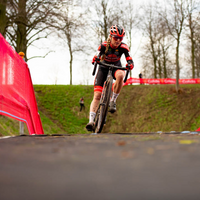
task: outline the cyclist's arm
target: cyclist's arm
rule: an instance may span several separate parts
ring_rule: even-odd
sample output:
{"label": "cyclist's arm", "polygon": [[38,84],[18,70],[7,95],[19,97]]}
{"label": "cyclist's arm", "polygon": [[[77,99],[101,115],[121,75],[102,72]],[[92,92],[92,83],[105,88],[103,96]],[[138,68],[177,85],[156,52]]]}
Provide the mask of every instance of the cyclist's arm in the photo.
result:
{"label": "cyclist's arm", "polygon": [[132,64],[134,67],[134,63],[132,58],[129,53],[128,51],[125,55],[127,63],[130,65]]}
{"label": "cyclist's arm", "polygon": [[100,56],[104,54],[106,49],[106,46],[107,42],[104,42],[101,44],[100,45],[98,48],[98,54],[96,55],[100,55]]}
{"label": "cyclist's arm", "polygon": [[92,63],[93,65],[96,60],[98,56],[99,60],[101,57],[105,52],[106,46],[105,42],[101,44],[100,45],[98,48],[98,50],[93,58]]}
{"label": "cyclist's arm", "polygon": [[[127,65],[128,68],[132,70],[134,67],[134,63],[132,57],[130,55],[129,49],[125,49],[125,52],[124,52],[126,59],[127,63],[126,67]],[[128,66],[129,66],[130,67],[128,67]]]}
{"label": "cyclist's arm", "polygon": [[124,53],[126,60],[128,64],[133,64],[133,60],[131,56],[130,55],[130,51],[128,45],[124,43],[122,43],[120,47],[122,48],[122,52]]}

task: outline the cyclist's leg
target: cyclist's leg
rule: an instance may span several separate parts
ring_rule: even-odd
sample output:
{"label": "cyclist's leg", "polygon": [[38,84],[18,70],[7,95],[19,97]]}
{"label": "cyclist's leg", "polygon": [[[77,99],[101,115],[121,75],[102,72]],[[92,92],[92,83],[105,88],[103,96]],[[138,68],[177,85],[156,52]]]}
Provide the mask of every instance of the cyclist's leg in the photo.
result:
{"label": "cyclist's leg", "polygon": [[94,120],[99,104],[99,103],[101,96],[101,92],[100,91],[96,91],[95,93],[94,91],[94,96],[90,106],[90,122],[94,122]]}
{"label": "cyclist's leg", "polygon": [[121,90],[123,86],[123,80],[125,75],[125,71],[121,70],[117,70],[114,75],[114,77],[116,80],[113,87],[113,92],[110,104],[110,107],[109,112],[114,113],[116,110],[116,103],[117,97],[118,97]]}
{"label": "cyclist's leg", "polygon": [[94,121],[98,107],[101,95],[101,92],[98,91],[94,92],[94,94],[93,99],[90,106],[89,121],[90,122],[86,125],[86,129],[89,131],[92,131],[93,130],[94,122]]}
{"label": "cyclist's leg", "polygon": [[86,126],[86,128],[88,131],[92,131],[91,129],[94,123],[94,121],[99,104],[100,98],[101,98],[101,94],[103,89],[103,85],[106,79],[107,75],[107,71],[104,70],[104,69],[99,68],[97,75],[95,79],[94,90],[94,96],[90,106],[89,122]]}
{"label": "cyclist's leg", "polygon": [[121,70],[117,70],[115,73],[115,78],[116,80],[114,84],[113,91],[115,94],[119,94],[123,86],[123,80],[125,75],[125,71]]}

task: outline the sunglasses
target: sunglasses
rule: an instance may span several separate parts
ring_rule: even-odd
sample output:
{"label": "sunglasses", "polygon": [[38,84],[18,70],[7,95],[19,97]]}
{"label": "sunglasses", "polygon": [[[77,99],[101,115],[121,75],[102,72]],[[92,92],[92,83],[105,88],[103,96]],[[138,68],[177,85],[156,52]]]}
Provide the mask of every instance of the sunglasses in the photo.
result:
{"label": "sunglasses", "polygon": [[121,42],[123,39],[123,37],[116,36],[112,36],[112,38],[116,41],[119,39]]}

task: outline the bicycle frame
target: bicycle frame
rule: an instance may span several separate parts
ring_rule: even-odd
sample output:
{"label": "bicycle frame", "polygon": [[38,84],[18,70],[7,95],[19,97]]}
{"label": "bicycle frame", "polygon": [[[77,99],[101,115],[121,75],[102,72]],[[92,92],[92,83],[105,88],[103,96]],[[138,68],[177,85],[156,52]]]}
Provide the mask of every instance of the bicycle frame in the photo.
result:
{"label": "bicycle frame", "polygon": [[[127,68],[122,68],[111,64],[103,63],[105,62],[100,62],[101,65],[107,66],[109,70],[107,76],[106,80],[104,83],[103,90],[102,92],[100,101],[99,106],[96,113],[94,129],[93,131],[97,133],[100,133],[102,130],[106,119],[108,107],[109,107],[110,98],[112,90],[113,80],[112,72],[114,69],[127,70],[126,76],[125,77],[124,82],[126,82],[128,75],[129,70],[125,69]],[[95,75],[97,64],[96,62],[94,67],[93,74],[94,75]]]}

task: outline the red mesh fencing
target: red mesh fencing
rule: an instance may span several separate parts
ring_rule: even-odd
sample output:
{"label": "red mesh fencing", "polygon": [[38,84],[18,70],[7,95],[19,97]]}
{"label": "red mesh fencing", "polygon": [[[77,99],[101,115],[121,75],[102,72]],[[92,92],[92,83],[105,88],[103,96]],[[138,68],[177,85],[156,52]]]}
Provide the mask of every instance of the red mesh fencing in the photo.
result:
{"label": "red mesh fencing", "polygon": [[43,130],[42,125],[38,111],[34,90],[30,73],[29,69],[27,64],[9,44],[0,33],[0,114],[7,116],[26,123],[28,130],[30,135],[35,134],[44,134]]}

